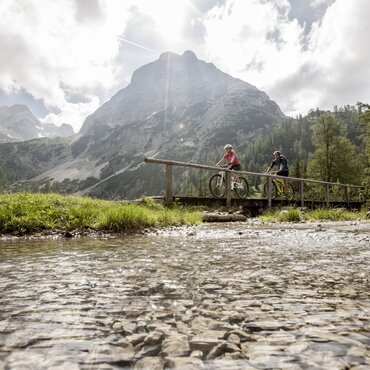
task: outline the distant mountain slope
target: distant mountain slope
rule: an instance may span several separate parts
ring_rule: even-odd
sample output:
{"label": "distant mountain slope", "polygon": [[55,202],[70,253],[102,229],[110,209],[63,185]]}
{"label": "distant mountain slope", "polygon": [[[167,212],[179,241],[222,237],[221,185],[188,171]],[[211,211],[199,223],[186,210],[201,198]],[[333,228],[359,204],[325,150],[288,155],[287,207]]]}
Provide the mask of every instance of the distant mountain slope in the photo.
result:
{"label": "distant mountain slope", "polygon": [[[94,113],[87,118],[79,133],[84,135],[96,131],[102,126],[112,127],[125,125],[133,122],[144,121],[162,111],[162,120],[178,118],[190,121],[203,116],[207,113],[207,120],[219,125],[226,126],[222,120],[224,116],[238,113],[239,119],[248,119],[247,115],[248,111],[255,110],[256,115],[268,114],[266,125],[270,123],[271,118],[281,118],[285,117],[275,102],[271,101],[266,94],[248,83],[232,77],[219,70],[212,64],[199,60],[192,51],[186,51],[182,56],[168,52],[161,55],[158,60],[141,67],[134,72],[130,84],[112,97],[108,102],[104,104]],[[205,122],[206,126],[211,122]]]}
{"label": "distant mountain slope", "polygon": [[29,140],[42,137],[65,137],[75,135],[72,126],[65,124],[59,127],[52,124],[40,122],[33,115],[26,105],[17,105],[0,107],[0,142],[16,142]]}
{"label": "distant mountain slope", "polygon": [[246,145],[252,137],[266,128],[270,128],[285,117],[276,103],[263,92],[248,83],[232,77],[219,70],[212,64],[199,60],[192,51],[186,51],[182,56],[170,52],[162,54],[159,59],[136,70],[129,85],[121,90],[86,119],[80,132],[76,137],[71,138],[69,154],[59,160],[55,159],[52,165],[35,174],[34,180],[41,181],[46,178],[62,181],[67,178],[76,181],[94,178],[85,189],[78,186],[79,194],[89,193],[97,196],[134,198],[143,194],[155,194],[163,189],[163,179],[158,168],[143,164],[143,156],[154,156],[179,160],[207,163],[210,155],[220,151],[225,143],[232,143],[237,147]]}

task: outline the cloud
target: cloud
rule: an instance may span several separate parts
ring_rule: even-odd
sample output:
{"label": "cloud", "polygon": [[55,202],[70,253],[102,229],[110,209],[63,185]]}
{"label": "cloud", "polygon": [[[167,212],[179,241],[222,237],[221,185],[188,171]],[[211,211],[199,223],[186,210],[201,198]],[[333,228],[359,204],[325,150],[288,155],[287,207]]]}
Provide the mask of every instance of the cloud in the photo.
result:
{"label": "cloud", "polygon": [[314,24],[310,36],[310,41],[308,49],[305,54],[305,61],[290,79],[295,78],[297,86],[290,86],[287,90],[285,85],[289,80],[283,80],[275,84],[271,89],[282,97],[280,90],[283,94],[289,91],[291,97],[290,101],[294,108],[293,112],[306,112],[308,107],[313,108],[318,107],[326,109],[332,109],[334,105],[354,104],[361,100],[370,101],[370,92],[366,83],[370,78],[370,50],[366,47],[367,41],[367,36],[370,32],[370,25],[367,19],[370,12],[370,3],[365,0],[360,0],[354,3],[343,0],[338,0],[330,6],[322,20]]}
{"label": "cloud", "polygon": [[[40,3],[36,0],[5,0],[5,4],[1,4],[0,45],[3,54],[0,63],[0,87],[5,91],[13,93],[23,88],[36,99],[43,99],[45,105],[51,108],[58,107],[62,113],[55,117],[56,123],[69,122],[77,128],[81,125],[84,113],[89,109],[96,109],[106,97],[104,92],[115,84],[115,78],[120,68],[112,62],[119,52],[119,42],[116,37],[124,31],[125,17],[130,13],[122,6],[120,1],[90,1],[70,0]],[[74,89],[96,97],[87,103],[73,104],[66,98]],[[71,110],[76,110],[74,115],[67,112]],[[64,90],[63,86],[69,86],[69,91]],[[68,121],[72,116],[74,121]]]}
{"label": "cloud", "polygon": [[[129,82],[132,74],[137,68],[156,59],[164,50],[181,54],[186,50],[193,50],[199,58],[213,63],[223,71],[250,83],[269,94],[287,114],[305,113],[311,108],[329,109],[334,105],[351,104],[359,100],[370,102],[370,93],[365,82],[370,79],[370,54],[366,38],[370,33],[370,2],[363,0],[353,2],[346,0],[158,0],[65,0],[41,2],[37,0],[2,0],[0,7],[0,101],[13,101],[16,96],[27,94],[27,101],[37,102],[37,112],[50,113],[40,118],[49,122],[72,124],[77,131],[86,117]],[[4,91],[10,97],[4,99]]]}
{"label": "cloud", "polygon": [[289,3],[286,1],[277,1],[263,2],[254,0],[236,1],[228,0],[224,6],[216,8],[209,12],[205,23],[207,29],[206,46],[209,57],[222,69],[234,75],[259,87],[267,87],[289,74],[297,68],[297,63],[302,57],[302,45],[301,41],[303,30],[296,20],[288,21]]}
{"label": "cloud", "polygon": [[330,109],[335,105],[353,104],[360,100],[370,101],[370,92],[365,82],[370,79],[370,52],[367,46],[367,37],[370,33],[370,24],[367,19],[370,12],[370,3],[366,0],[360,0],[354,3],[344,0],[315,2],[315,6],[326,6],[326,13],[313,24],[309,31],[295,18],[291,17],[291,4],[286,1],[270,1],[246,0],[242,1],[227,0],[223,6],[215,8],[208,12],[205,22],[207,32],[206,41],[208,56],[218,67],[231,74],[255,85],[268,93],[282,108],[288,114],[294,115],[299,113],[306,114],[310,108]]}

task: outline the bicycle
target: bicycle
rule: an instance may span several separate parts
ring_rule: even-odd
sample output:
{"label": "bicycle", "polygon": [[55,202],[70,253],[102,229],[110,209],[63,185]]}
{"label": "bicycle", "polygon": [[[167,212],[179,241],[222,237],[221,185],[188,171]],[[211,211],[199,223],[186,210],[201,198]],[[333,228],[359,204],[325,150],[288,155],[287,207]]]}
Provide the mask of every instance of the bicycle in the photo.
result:
{"label": "bicycle", "polygon": [[[291,183],[287,183],[287,192],[284,191],[284,184],[283,182],[284,180],[276,178],[272,178],[271,185],[271,199],[275,199],[279,197],[280,197],[284,198],[288,200],[292,200],[294,198],[295,192],[293,187]],[[264,188],[263,193],[266,198],[267,194],[267,181],[264,185]]]}
{"label": "bicycle", "polygon": [[[225,172],[221,170],[221,172],[212,176],[209,181],[209,188],[212,195],[217,198],[220,198],[224,196],[226,192],[226,179]],[[237,197],[242,198],[246,198],[249,193],[249,186],[247,180],[243,177],[239,176],[239,182],[231,180],[231,190],[235,193]]]}

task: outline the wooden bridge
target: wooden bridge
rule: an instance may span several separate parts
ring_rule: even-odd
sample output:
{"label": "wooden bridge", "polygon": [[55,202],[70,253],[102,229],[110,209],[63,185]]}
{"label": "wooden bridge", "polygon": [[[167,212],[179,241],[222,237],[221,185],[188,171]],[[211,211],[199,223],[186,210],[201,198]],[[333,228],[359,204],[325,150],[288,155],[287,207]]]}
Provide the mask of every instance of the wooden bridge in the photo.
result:
{"label": "wooden bridge", "polygon": [[[362,195],[363,187],[357,185],[345,184],[308,179],[289,177],[283,177],[270,174],[245,171],[238,171],[238,175],[252,177],[259,177],[266,178],[267,190],[265,197],[257,197],[252,194],[245,199],[235,198],[232,197],[231,183],[231,171],[226,168],[205,165],[152,158],[144,158],[145,162],[154,164],[165,165],[165,185],[164,200],[167,205],[171,205],[175,201],[183,204],[213,206],[219,205],[230,206],[239,206],[250,209],[252,213],[258,209],[275,207],[276,206],[296,206],[312,208],[318,207],[360,209],[366,202]],[[174,195],[173,184],[173,167],[179,167],[192,168],[214,172],[225,172],[226,186],[225,194],[222,198],[218,198],[209,196],[184,196]],[[292,200],[282,199],[273,199],[271,194],[272,184],[272,178],[278,178],[287,180],[290,182],[295,183],[296,195]],[[312,192],[312,186],[318,186],[323,189],[317,193],[321,194],[321,199],[310,199],[309,197]]]}

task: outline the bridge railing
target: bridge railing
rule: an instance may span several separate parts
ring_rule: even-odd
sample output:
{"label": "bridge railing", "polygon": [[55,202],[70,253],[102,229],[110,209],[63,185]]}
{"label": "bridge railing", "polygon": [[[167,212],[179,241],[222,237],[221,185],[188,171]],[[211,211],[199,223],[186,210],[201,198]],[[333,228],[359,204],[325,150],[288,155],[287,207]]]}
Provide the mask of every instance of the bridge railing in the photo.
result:
{"label": "bridge railing", "polygon": [[[335,183],[337,182],[328,182],[317,180],[292,177],[284,177],[266,173],[260,173],[248,171],[238,171],[238,174],[243,175],[263,177],[267,179],[267,192],[266,197],[270,208],[272,204],[272,196],[271,192],[272,188],[272,178],[276,178],[296,182],[299,184],[299,201],[301,206],[303,207],[305,202],[305,184],[314,184],[324,186],[324,201],[327,207],[329,207],[330,201],[330,189],[335,186],[336,187],[344,188],[345,201],[349,206],[350,200],[350,190],[353,189],[360,190],[364,188],[358,185]],[[225,171],[226,187],[225,196],[227,205],[231,205],[231,171],[229,169],[220,167],[203,165],[199,164],[152,158],[145,157],[143,162],[165,165],[165,203],[170,205],[173,201],[173,167],[177,166],[179,167],[194,168],[202,170],[215,171]]]}

